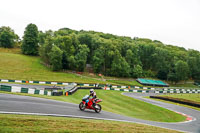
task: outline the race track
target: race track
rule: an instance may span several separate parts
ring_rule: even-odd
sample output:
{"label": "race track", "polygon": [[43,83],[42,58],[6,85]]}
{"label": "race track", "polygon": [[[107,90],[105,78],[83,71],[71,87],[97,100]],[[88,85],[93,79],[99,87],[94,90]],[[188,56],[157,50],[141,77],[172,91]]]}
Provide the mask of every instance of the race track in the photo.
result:
{"label": "race track", "polygon": [[85,118],[94,119],[103,119],[108,120],[123,121],[146,124],[161,127],[178,130],[188,132],[192,132],[199,133],[200,131],[200,111],[198,111],[191,109],[170,104],[160,102],[142,98],[139,96],[139,93],[125,93],[123,94],[132,97],[163,107],[179,112],[181,112],[191,116],[194,118],[193,121],[188,122],[176,123],[167,123],[150,121],[138,119],[133,118],[120,115],[104,111],[98,114],[93,111],[88,110],[84,111],[80,111],[77,104],[68,103],[64,102],[46,99],[27,96],[23,96],[8,94],[1,94],[0,92],[0,113],[6,113],[27,114],[48,115],[56,116],[71,117]]}

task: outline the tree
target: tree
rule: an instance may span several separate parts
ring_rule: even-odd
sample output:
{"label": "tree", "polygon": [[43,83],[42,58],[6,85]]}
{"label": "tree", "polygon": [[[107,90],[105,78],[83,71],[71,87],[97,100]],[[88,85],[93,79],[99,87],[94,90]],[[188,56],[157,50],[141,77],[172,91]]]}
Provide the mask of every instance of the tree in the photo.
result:
{"label": "tree", "polygon": [[102,52],[100,49],[98,49],[94,52],[94,56],[92,58],[93,68],[95,73],[98,73],[102,71],[104,60]]}
{"label": "tree", "polygon": [[120,51],[116,51],[115,54],[115,56],[111,66],[111,73],[113,76],[124,77],[129,77],[130,75],[129,76],[130,72],[130,67],[128,63],[126,62],[125,58],[123,58],[119,52]]}
{"label": "tree", "polygon": [[79,71],[84,71],[87,60],[87,56],[90,50],[89,49],[87,46],[88,45],[83,44],[85,45],[79,45],[79,49],[78,52],[75,57],[76,65],[76,69]]}
{"label": "tree", "polygon": [[34,24],[31,24],[27,25],[27,26],[24,33],[22,45],[22,53],[28,55],[38,55],[38,47],[39,49],[38,41],[39,43],[38,34],[38,29],[36,25]]}
{"label": "tree", "polygon": [[178,81],[183,80],[187,80],[189,75],[189,68],[187,63],[181,60],[180,60],[175,64],[175,68],[176,76],[178,80]]}
{"label": "tree", "polygon": [[50,63],[49,58],[50,60],[49,54],[51,51],[53,44],[54,44],[53,39],[52,37],[48,37],[45,41],[45,44],[40,46],[39,50],[39,54],[44,62],[47,64],[49,64]]}
{"label": "tree", "polygon": [[4,26],[0,27],[0,47],[11,48],[13,48],[19,38],[10,27],[7,27]]}
{"label": "tree", "polygon": [[52,65],[53,71],[57,71],[61,69],[62,69],[62,59],[63,53],[60,49],[60,48],[55,45],[54,45],[51,50],[50,55],[49,53],[50,59],[50,64]]}
{"label": "tree", "polygon": [[134,78],[138,78],[143,76],[143,70],[141,66],[140,65],[136,65],[133,70],[133,76]]}

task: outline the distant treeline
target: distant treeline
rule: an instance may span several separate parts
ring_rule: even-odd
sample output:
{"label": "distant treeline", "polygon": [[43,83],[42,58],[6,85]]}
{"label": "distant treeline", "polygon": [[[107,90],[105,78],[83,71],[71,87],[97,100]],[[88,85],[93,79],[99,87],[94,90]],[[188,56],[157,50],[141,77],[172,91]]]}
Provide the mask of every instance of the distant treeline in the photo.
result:
{"label": "distant treeline", "polygon": [[[187,50],[184,48],[170,45],[166,45],[159,41],[142,38],[134,38],[109,34],[101,33],[103,32],[87,31],[83,31],[85,30],[78,31],[67,28],[63,28],[57,31],[51,31],[51,30],[44,32],[38,30],[36,24],[30,24],[26,27],[23,38],[21,42],[22,53],[29,55],[39,55],[45,64],[52,66],[53,71],[58,71],[64,69],[68,70],[83,71],[85,70],[86,64],[91,64],[95,73],[102,73],[107,76],[128,77],[138,78],[139,77],[147,77],[158,78],[164,80],[168,80],[176,83],[182,80],[186,80],[190,78],[195,79],[200,79],[200,52],[192,49]],[[6,41],[5,31],[0,27],[0,46],[4,47],[8,45]],[[16,38],[12,41],[19,45],[19,40],[18,42]],[[12,34],[14,34],[14,30],[11,30]],[[14,44],[10,46],[14,47]]]}

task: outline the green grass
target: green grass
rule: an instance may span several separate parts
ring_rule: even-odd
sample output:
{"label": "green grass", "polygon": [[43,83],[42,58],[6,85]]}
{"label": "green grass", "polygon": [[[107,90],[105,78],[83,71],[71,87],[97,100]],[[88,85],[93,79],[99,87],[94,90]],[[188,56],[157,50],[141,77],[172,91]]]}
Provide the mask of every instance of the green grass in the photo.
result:
{"label": "green grass", "polygon": [[172,130],[156,127],[139,124],[133,123],[122,122],[118,122],[102,120],[89,120],[73,118],[54,117],[46,116],[41,116],[21,115],[16,115],[0,114],[0,132],[3,133],[13,132],[18,133],[32,132],[43,133],[49,133],[51,132],[56,133],[54,132],[58,133],[65,132],[63,133],[74,132],[90,132],[94,133],[99,132],[97,133],[104,132],[115,132],[120,133],[122,132],[129,133],[133,132],[138,133],[150,132],[159,133],[163,132],[168,133],[178,133],[178,131]]}
{"label": "green grass", "polygon": [[183,84],[179,84],[173,85],[175,84],[170,84],[170,87],[177,87],[190,88],[200,88],[200,87],[197,86],[191,83],[187,83]]}
{"label": "green grass", "polygon": [[106,80],[109,82],[113,84],[121,85],[134,86],[142,86],[140,87],[144,86],[142,85],[136,81],[132,81],[120,80]]}
{"label": "green grass", "polygon": [[162,96],[167,96],[176,98],[180,98],[189,100],[197,102],[200,102],[200,94],[173,94],[169,95],[164,95]]}
{"label": "green grass", "polygon": [[[103,110],[123,115],[136,118],[154,121],[167,122],[178,122],[183,121],[187,118],[181,115],[163,108],[141,101],[122,95],[121,92],[115,91],[96,90],[96,91],[98,98],[103,99],[103,102],[99,103],[102,105]],[[80,104],[82,97],[89,93],[89,91],[87,90],[78,90],[75,94],[68,96],[52,96],[36,95],[17,93],[20,95],[26,95],[45,98],[51,99],[68,102]]]}
{"label": "green grass", "polygon": [[105,82],[98,80],[97,80],[90,78],[81,78],[81,77],[74,74],[61,72],[53,72],[48,68],[41,64],[41,61],[39,57],[29,56],[18,54],[19,51],[17,52],[10,50],[5,49],[4,51],[1,47],[0,52],[0,79],[8,79],[27,80],[46,81],[50,81],[67,82],[71,82],[90,83],[105,83]]}
{"label": "green grass", "polygon": [[[147,97],[144,98],[148,98],[154,100],[163,102],[173,104],[180,106],[184,106],[185,107],[194,109],[200,111],[200,108],[195,107],[183,104],[181,104],[169,101],[158,99]],[[172,95],[167,95],[169,96],[170,96]],[[162,95],[165,96],[166,96],[166,95]],[[192,95],[192,94],[191,93],[191,95]]]}
{"label": "green grass", "polygon": [[0,79],[4,79],[23,80],[27,80],[44,81],[48,81],[67,82],[88,83],[95,83],[106,84],[106,83],[111,84],[115,84],[117,83],[113,82],[98,80],[100,76],[93,75],[93,76],[88,73],[87,72],[82,75],[84,76],[78,76],[74,74],[67,72],[54,72],[49,68],[48,68],[41,63],[42,62],[39,57],[33,56],[22,55],[20,49],[10,49],[0,48]]}

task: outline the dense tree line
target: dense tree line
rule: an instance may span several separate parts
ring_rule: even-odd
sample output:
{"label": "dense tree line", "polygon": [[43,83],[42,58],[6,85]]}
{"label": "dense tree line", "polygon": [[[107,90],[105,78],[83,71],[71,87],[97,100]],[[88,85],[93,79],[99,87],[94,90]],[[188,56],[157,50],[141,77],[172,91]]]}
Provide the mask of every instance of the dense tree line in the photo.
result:
{"label": "dense tree line", "polygon": [[[193,50],[187,50],[181,47],[166,45],[159,41],[155,40],[153,41],[149,39],[124,37],[115,35],[92,31],[83,31],[85,30],[77,31],[66,28],[64,28],[54,32],[53,31],[39,32],[40,55],[44,62],[52,65],[54,70],[67,69],[79,71],[84,71],[86,64],[92,64],[95,73],[103,73],[104,75],[122,77],[131,77],[135,78],[140,77],[149,77],[158,78],[164,80],[169,80],[175,82],[175,83],[181,80],[186,80],[190,78],[196,79],[200,79],[200,70],[197,68],[200,68],[200,52]],[[57,54],[52,54],[53,50],[55,50],[55,46],[57,50]],[[59,63],[51,60],[53,56],[55,60],[59,61]],[[53,66],[57,66],[56,68]]]}
{"label": "dense tree line", "polygon": [[31,24],[26,27],[22,43],[22,52],[25,54],[35,55],[39,55],[43,61],[45,63],[51,66],[54,71],[58,71],[64,69],[68,70],[83,71],[85,70],[86,64],[91,64],[95,73],[102,73],[107,76],[128,77],[138,78],[139,77],[147,77],[158,78],[164,80],[168,80],[172,81],[176,83],[182,80],[186,80],[190,78],[195,79],[200,79],[200,52],[192,49],[187,50],[181,47],[174,46],[170,45],[166,45],[161,42],[157,40],[153,40],[141,38],[133,38],[113,35],[100,32],[90,31],[85,31],[83,30],[79,31],[73,30],[66,28],[61,29],[57,31],[51,31],[51,30],[44,32],[38,30],[36,25]]}

